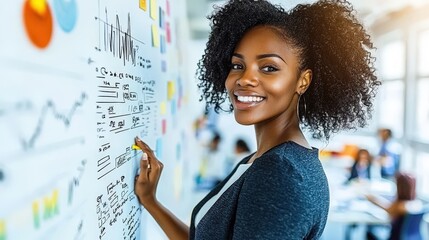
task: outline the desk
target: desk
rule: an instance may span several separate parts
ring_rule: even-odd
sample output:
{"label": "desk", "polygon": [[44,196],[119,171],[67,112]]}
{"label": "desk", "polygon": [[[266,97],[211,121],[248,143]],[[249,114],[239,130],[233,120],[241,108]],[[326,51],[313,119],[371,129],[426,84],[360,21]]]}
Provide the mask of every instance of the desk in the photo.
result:
{"label": "desk", "polygon": [[367,200],[364,195],[368,193],[390,197],[395,196],[395,186],[393,182],[386,180],[379,179],[379,180],[366,181],[362,182],[352,182],[347,185],[331,186],[331,194],[330,209],[327,221],[348,224],[374,224],[378,225],[383,224],[390,224],[390,220],[388,214],[382,209],[376,206]]}
{"label": "desk", "polygon": [[[354,182],[350,184],[333,184],[330,181],[330,207],[326,226],[324,234],[322,238],[327,240],[334,239],[366,239],[366,235],[365,235],[369,225],[381,225],[388,226],[385,228],[377,228],[376,230],[378,235],[387,237],[389,233],[390,221],[387,212],[368,201],[364,196],[365,193],[381,194],[385,196],[395,196],[396,190],[394,183],[392,182],[380,179],[381,180],[374,180],[371,182]],[[351,226],[357,226],[352,228]]]}

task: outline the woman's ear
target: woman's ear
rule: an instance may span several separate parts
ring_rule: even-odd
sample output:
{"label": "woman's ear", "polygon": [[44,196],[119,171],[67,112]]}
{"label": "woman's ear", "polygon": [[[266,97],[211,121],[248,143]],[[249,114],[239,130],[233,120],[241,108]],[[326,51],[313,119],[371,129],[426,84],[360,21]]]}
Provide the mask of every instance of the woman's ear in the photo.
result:
{"label": "woman's ear", "polygon": [[297,88],[296,92],[300,95],[304,94],[305,92],[308,88],[311,83],[312,79],[312,70],[308,69],[301,72],[300,77],[298,81]]}

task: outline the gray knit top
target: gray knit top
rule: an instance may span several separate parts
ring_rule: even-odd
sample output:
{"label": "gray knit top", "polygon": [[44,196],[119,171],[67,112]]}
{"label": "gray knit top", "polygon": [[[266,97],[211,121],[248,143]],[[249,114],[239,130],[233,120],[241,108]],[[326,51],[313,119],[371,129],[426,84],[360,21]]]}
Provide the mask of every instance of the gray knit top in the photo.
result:
{"label": "gray knit top", "polygon": [[[234,183],[223,194],[214,204],[204,216],[196,228],[194,223],[196,214],[205,203],[220,190],[237,168],[223,181],[212,190],[193,210],[190,231],[190,239],[212,240],[231,239],[316,239],[320,238],[326,223],[329,205],[329,192],[327,180],[318,157],[318,152],[316,148],[308,149],[294,142],[290,141],[274,147],[255,160],[246,172]],[[240,164],[245,163],[250,159],[251,155],[242,160]]]}

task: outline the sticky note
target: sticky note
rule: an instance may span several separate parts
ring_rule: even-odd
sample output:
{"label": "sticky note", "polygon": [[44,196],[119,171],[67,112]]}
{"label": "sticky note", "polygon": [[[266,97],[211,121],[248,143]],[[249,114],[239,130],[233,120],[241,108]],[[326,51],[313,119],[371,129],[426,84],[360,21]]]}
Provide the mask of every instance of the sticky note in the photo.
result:
{"label": "sticky note", "polygon": [[167,123],[166,119],[163,119],[162,122],[162,134],[164,135],[166,133],[167,129]]}
{"label": "sticky note", "polygon": [[171,34],[170,23],[168,22],[166,22],[166,31],[167,43],[171,43]]}
{"label": "sticky note", "polygon": [[168,16],[170,16],[170,5],[168,0],[166,2],[166,11]]}
{"label": "sticky note", "polygon": [[140,9],[145,10],[143,11],[147,11],[147,1],[145,0],[139,0],[139,5]]}
{"label": "sticky note", "polygon": [[174,97],[175,91],[175,85],[173,81],[168,81],[167,86],[167,99],[170,100]]}
{"label": "sticky note", "polygon": [[161,115],[165,115],[167,111],[167,108],[165,100],[164,102],[163,100],[160,104],[160,113]]}
{"label": "sticky note", "polygon": [[166,45],[165,36],[161,34],[160,37],[160,51],[162,54],[166,53]]}
{"label": "sticky note", "polygon": [[171,113],[172,115],[176,115],[177,109],[177,105],[175,100],[173,99],[171,102]]}
{"label": "sticky note", "polygon": [[46,0],[28,0],[31,2],[29,2],[32,9],[38,13],[40,15],[41,15],[45,14],[47,7],[47,5]]}
{"label": "sticky note", "polygon": [[152,46],[155,47],[159,47],[160,43],[160,39],[159,30],[156,24],[153,24],[152,27]]}
{"label": "sticky note", "polygon": [[163,144],[161,137],[160,139],[159,137],[156,141],[156,149],[155,153],[158,159],[162,160]]}
{"label": "sticky note", "polygon": [[161,68],[162,72],[166,72],[167,70],[167,62],[164,60],[162,60],[161,63]]}
{"label": "sticky note", "polygon": [[164,16],[163,11],[161,7],[159,7],[159,27],[162,29],[164,29]]}
{"label": "sticky note", "polygon": [[157,15],[158,7],[157,0],[150,0],[150,17],[155,20],[157,19]]}

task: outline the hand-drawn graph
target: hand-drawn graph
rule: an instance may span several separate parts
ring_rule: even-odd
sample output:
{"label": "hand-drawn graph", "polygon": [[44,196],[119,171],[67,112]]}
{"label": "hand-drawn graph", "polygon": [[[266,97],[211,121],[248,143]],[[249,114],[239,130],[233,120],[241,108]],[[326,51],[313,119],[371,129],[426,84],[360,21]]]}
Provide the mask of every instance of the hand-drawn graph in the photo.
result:
{"label": "hand-drawn graph", "polygon": [[73,117],[78,109],[84,104],[87,98],[86,93],[82,93],[79,99],[73,103],[70,109],[67,113],[63,113],[57,110],[57,108],[54,102],[49,99],[44,106],[43,106],[39,116],[37,122],[36,126],[34,130],[31,134],[29,138],[25,139],[26,138],[21,138],[20,140],[23,150],[27,150],[33,148],[36,142],[42,133],[45,126],[45,120],[49,114],[54,117],[57,121],[61,122],[66,128],[69,127]]}
{"label": "hand-drawn graph", "polygon": [[139,49],[139,45],[136,43],[144,44],[144,42],[137,39],[133,37],[132,33],[131,24],[131,18],[129,12],[128,14],[126,32],[122,26],[118,15],[116,13],[114,24],[109,22],[108,15],[108,11],[106,7],[104,11],[105,15],[105,19],[101,19],[100,15],[95,17],[95,20],[98,21],[99,31],[99,43],[97,47],[94,48],[98,51],[110,52],[113,56],[123,60],[124,67],[126,63],[130,63],[134,66],[136,66],[137,60],[137,52]]}
{"label": "hand-drawn graph", "polygon": [[0,148],[0,162],[10,157],[16,158],[20,156],[25,157],[20,159],[25,159],[27,154],[30,153],[51,151],[77,144],[81,145],[85,143],[88,134],[86,134],[87,125],[85,123],[85,115],[88,111],[87,107],[88,97],[86,92],[77,92],[74,98],[64,98],[54,95],[45,99],[43,95],[35,98],[26,98],[26,96],[18,96],[18,99],[0,99],[0,141],[2,145]]}

